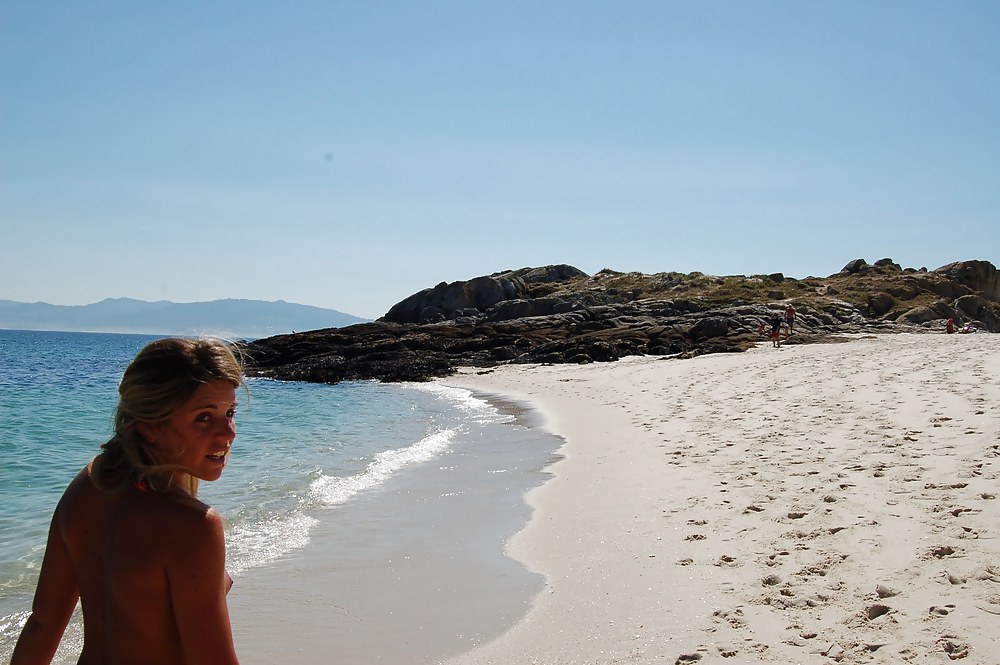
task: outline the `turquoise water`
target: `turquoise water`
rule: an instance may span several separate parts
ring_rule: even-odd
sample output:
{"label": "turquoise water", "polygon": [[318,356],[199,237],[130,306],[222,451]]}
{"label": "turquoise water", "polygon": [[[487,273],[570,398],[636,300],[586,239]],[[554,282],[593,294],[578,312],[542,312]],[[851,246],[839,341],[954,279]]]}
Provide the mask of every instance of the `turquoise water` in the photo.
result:
{"label": "turquoise water", "polygon": [[[217,508],[227,520],[227,565],[234,576],[268,565],[296,549],[307,547],[319,514],[376,493],[389,480],[483,436],[484,431],[513,419],[467,391],[428,384],[347,383],[330,386],[251,379],[249,405],[243,392],[238,393],[237,435],[230,463],[220,481],[201,484],[200,498]],[[114,334],[0,331],[0,620],[0,661],[8,658],[30,606],[52,510],[69,480],[93,457],[111,432],[118,380],[130,359],[154,336]],[[71,626],[65,639],[70,662],[80,626]],[[530,466],[539,471],[555,447],[549,445]]]}

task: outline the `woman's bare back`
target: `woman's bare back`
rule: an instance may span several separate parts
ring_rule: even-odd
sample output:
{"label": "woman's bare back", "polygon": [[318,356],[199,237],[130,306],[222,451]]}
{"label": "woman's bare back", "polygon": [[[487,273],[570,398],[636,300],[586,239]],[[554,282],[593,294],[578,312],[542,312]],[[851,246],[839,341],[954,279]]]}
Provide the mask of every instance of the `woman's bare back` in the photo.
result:
{"label": "woman's bare back", "polygon": [[[52,527],[58,533],[50,535],[50,548],[55,537],[63,542],[67,565],[76,579],[84,615],[84,647],[78,663],[116,663],[171,664],[200,662],[221,663],[236,662],[225,599],[230,581],[224,569],[224,541],[220,516],[207,506],[188,496],[131,488],[118,495],[104,494],[93,485],[86,469],[71,482],[57,508]],[[48,565],[59,568],[58,551]]]}

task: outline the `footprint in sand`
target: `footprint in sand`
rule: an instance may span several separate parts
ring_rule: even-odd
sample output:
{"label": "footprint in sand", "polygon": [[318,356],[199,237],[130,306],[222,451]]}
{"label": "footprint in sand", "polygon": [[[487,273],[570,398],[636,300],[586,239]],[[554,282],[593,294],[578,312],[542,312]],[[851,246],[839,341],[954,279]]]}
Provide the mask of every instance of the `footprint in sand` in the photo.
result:
{"label": "footprint in sand", "polygon": [[982,470],[983,464],[975,464],[969,471],[961,473],[959,477],[977,477],[982,476]]}
{"label": "footprint in sand", "polygon": [[887,606],[882,604],[874,604],[865,609],[864,614],[865,618],[870,621],[876,619],[889,613],[892,609]]}
{"label": "footprint in sand", "polygon": [[936,641],[938,645],[947,655],[949,659],[953,660],[964,659],[969,655],[970,649],[969,645],[960,641],[957,636],[951,635],[944,635]]}
{"label": "footprint in sand", "polygon": [[956,606],[952,604],[949,604],[944,606],[931,606],[928,611],[933,616],[947,616]]}
{"label": "footprint in sand", "polygon": [[966,584],[968,580],[967,577],[956,575],[951,573],[947,573],[946,576],[947,581],[952,585],[956,586]]}
{"label": "footprint in sand", "polygon": [[929,552],[929,556],[936,558],[942,558],[954,555],[956,553],[955,549],[949,546],[939,546],[932,548]]}
{"label": "footprint in sand", "polygon": [[718,621],[724,621],[732,627],[737,629],[743,627],[747,624],[743,619],[743,612],[739,607],[732,610],[716,610],[713,614],[713,618]]}
{"label": "footprint in sand", "polygon": [[778,562],[777,557],[782,556],[788,556],[790,553],[786,550],[781,550],[768,555],[768,560]]}
{"label": "footprint in sand", "polygon": [[958,538],[965,539],[976,539],[980,538],[979,532],[972,528],[962,526],[961,531],[957,535]]}
{"label": "footprint in sand", "polygon": [[976,575],[976,579],[983,581],[988,581],[1000,583],[1000,569],[994,566],[987,565]]}
{"label": "footprint in sand", "polygon": [[767,587],[779,585],[782,581],[778,575],[771,574],[764,577],[761,581],[762,585]]}
{"label": "footprint in sand", "polygon": [[876,585],[876,595],[880,598],[884,598],[895,597],[900,593],[898,591],[889,587],[882,585]]}

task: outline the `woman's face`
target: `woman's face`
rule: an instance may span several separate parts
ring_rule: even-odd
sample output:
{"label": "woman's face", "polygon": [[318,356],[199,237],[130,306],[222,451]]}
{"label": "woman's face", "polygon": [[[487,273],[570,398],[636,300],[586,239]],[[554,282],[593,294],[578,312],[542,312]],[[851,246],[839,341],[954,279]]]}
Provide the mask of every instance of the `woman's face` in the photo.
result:
{"label": "woman's face", "polygon": [[236,395],[234,386],[225,380],[201,385],[190,399],[175,412],[165,422],[146,427],[143,434],[156,450],[162,463],[177,464],[184,468],[190,475],[204,481],[213,481],[219,478],[228,460],[230,448],[236,435],[235,421]]}

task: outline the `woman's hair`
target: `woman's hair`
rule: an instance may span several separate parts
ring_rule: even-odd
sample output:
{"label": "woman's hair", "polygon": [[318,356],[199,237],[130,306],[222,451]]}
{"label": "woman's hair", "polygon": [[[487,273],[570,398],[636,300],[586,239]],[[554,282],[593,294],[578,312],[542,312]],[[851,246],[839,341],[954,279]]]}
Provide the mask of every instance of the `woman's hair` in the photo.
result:
{"label": "woman's hair", "polygon": [[[118,492],[133,484],[141,483],[158,490],[166,490],[170,483],[170,474],[184,470],[176,465],[166,464],[157,458],[154,450],[139,431],[139,425],[162,423],[189,400],[201,385],[218,381],[227,381],[235,387],[246,386],[243,380],[243,366],[230,345],[221,340],[209,338],[190,339],[168,338],[154,341],[144,347],[126,369],[119,385],[119,401],[115,414],[115,434],[103,447],[91,468],[91,477],[98,488],[110,492]],[[187,489],[193,497],[197,491],[197,479],[191,477]]]}

